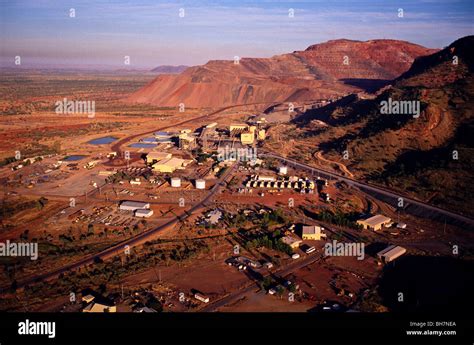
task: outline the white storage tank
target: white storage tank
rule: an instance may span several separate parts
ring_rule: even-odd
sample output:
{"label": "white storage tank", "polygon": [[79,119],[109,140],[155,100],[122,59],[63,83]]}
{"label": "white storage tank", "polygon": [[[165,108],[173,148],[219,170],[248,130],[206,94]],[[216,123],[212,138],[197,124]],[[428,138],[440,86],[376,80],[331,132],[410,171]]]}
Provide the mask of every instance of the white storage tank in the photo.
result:
{"label": "white storage tank", "polygon": [[287,166],[280,166],[279,169],[279,174],[282,175],[286,175],[288,173],[288,169]]}
{"label": "white storage tank", "polygon": [[178,177],[172,177],[171,180],[171,187],[181,187],[181,179]]}
{"label": "white storage tank", "polygon": [[205,189],[206,184],[204,179],[197,179],[195,182],[196,189]]}

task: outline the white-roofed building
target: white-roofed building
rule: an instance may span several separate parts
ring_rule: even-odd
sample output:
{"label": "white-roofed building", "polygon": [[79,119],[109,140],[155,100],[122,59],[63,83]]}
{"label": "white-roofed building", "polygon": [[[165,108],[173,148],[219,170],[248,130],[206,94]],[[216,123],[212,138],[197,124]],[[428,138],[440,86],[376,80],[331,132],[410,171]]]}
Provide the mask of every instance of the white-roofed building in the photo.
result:
{"label": "white-roofed building", "polygon": [[406,253],[406,249],[402,247],[398,246],[392,245],[377,253],[378,258],[382,261],[386,263],[390,262],[396,259]]}
{"label": "white-roofed building", "polygon": [[132,201],[124,201],[120,204],[119,209],[121,210],[130,211],[134,211],[140,209],[148,209],[150,208],[150,204],[146,202]]}
{"label": "white-roofed building", "polygon": [[321,238],[326,238],[326,234],[323,233],[324,228],[323,228],[319,226],[303,226],[302,231],[302,239],[305,240],[321,240]]}
{"label": "white-roofed building", "polygon": [[291,236],[285,236],[281,238],[281,240],[282,242],[288,245],[292,248],[294,249],[298,248],[302,243],[302,240],[301,240],[298,238]]}
{"label": "white-roofed building", "polygon": [[138,217],[147,218],[153,215],[153,213],[154,213],[152,209],[137,209],[135,212],[135,216]]}
{"label": "white-roofed building", "polygon": [[146,159],[147,164],[151,164],[159,161],[164,159],[171,158],[173,154],[166,152],[152,151],[147,154]]}
{"label": "white-roofed building", "polygon": [[373,231],[381,230],[381,228],[387,224],[391,223],[391,218],[381,215],[376,215],[367,219],[358,220],[357,223],[363,226],[364,229],[375,230]]}

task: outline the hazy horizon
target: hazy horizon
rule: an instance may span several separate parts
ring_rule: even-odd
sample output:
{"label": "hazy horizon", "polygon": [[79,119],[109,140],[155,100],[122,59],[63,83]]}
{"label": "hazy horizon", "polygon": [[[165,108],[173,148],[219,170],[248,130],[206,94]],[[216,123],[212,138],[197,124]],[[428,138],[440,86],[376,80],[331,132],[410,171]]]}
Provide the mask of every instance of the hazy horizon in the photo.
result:
{"label": "hazy horizon", "polygon": [[[1,67],[19,67],[14,64],[15,56],[21,56],[21,68],[85,68],[142,70],[155,68],[160,65],[201,65],[210,60],[232,60],[234,56],[245,57],[266,57],[305,49],[310,45],[336,39],[350,39],[364,41],[374,39],[391,39],[404,40],[430,48],[441,48],[460,38],[474,33],[472,21],[474,5],[470,0],[445,1],[433,0],[372,2],[368,1],[210,1],[183,1],[179,3],[144,1],[82,2],[26,1],[4,1],[1,5],[2,32]],[[130,65],[124,64],[125,56],[130,56]],[[398,17],[399,9],[403,9],[403,18]],[[70,17],[72,7],[75,17]]]}

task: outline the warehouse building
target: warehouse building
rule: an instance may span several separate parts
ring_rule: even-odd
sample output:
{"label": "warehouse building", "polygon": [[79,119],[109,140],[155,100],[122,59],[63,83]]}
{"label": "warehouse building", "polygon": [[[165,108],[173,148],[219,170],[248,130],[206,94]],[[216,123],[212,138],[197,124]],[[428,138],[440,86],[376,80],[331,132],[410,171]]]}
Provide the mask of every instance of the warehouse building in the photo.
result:
{"label": "warehouse building", "polygon": [[164,159],[167,159],[172,157],[172,155],[171,153],[163,152],[153,151],[149,153],[148,153],[146,157],[146,160],[147,164],[151,164],[155,163]]}
{"label": "warehouse building", "polygon": [[174,157],[170,158],[168,158],[161,160],[156,163],[152,165],[153,170],[163,173],[171,173],[178,169],[184,169],[184,167],[188,165],[191,161],[178,158]]}
{"label": "warehouse building", "polygon": [[248,132],[243,132],[245,133],[241,133],[240,137],[241,139],[241,143],[244,145],[250,145],[254,143],[254,137],[255,137],[254,133]]}
{"label": "warehouse building", "polygon": [[406,253],[406,249],[402,247],[393,245],[392,245],[377,253],[378,258],[382,261],[382,262],[387,263],[392,261],[396,259]]}
{"label": "warehouse building", "polygon": [[303,226],[302,231],[302,239],[305,240],[321,240],[321,238],[326,238],[326,234],[325,234],[321,231],[325,229],[319,226]]}
{"label": "warehouse building", "polygon": [[187,133],[182,133],[178,135],[178,144],[180,148],[185,149],[190,147],[194,145],[196,140],[197,139],[193,136]]}
{"label": "warehouse building", "polygon": [[149,209],[137,209],[135,212],[135,216],[138,217],[147,218],[153,215],[153,210]]}
{"label": "warehouse building", "polygon": [[124,201],[120,204],[119,208],[120,210],[129,211],[135,211],[139,209],[148,209],[150,208],[150,204],[145,202],[131,201]]}
{"label": "warehouse building", "polygon": [[299,239],[292,236],[285,236],[281,238],[282,242],[288,245],[293,249],[297,249],[302,243],[302,240]]}
{"label": "warehouse building", "polygon": [[247,131],[249,127],[247,124],[231,124],[229,128],[229,131],[231,135],[235,135],[242,132]]}
{"label": "warehouse building", "polygon": [[389,224],[392,222],[391,219],[382,215],[376,215],[367,219],[358,220],[357,223],[358,224],[362,225],[364,229],[367,229],[375,231],[381,230],[381,228],[387,224]]}
{"label": "warehouse building", "polygon": [[268,176],[261,175],[257,176],[257,180],[260,181],[269,181],[273,182],[276,181],[276,178],[272,176]]}

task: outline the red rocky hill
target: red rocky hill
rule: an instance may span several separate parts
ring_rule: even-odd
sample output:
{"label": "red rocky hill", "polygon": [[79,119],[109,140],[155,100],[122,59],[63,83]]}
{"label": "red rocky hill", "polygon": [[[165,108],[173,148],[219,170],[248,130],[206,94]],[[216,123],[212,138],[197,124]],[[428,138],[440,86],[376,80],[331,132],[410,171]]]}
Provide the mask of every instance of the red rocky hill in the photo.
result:
{"label": "red rocky hill", "polygon": [[126,102],[148,103],[160,106],[176,106],[183,102],[187,107],[221,107],[236,104],[265,103],[291,101],[301,101],[332,97],[359,91],[372,83],[393,79],[409,69],[415,58],[432,53],[436,51],[409,42],[393,40],[384,40],[356,41],[341,39],[313,45],[305,50],[266,58],[241,58],[238,65],[232,60],[213,60],[201,66],[190,67],[178,75],[160,75],[150,83],[127,98]]}

